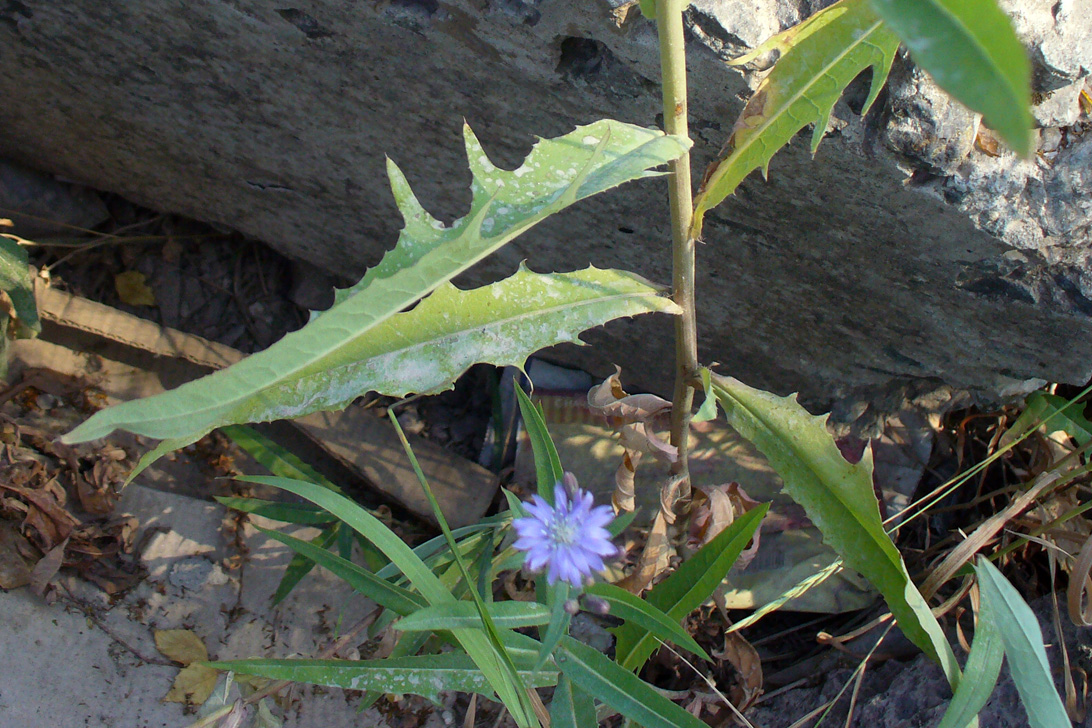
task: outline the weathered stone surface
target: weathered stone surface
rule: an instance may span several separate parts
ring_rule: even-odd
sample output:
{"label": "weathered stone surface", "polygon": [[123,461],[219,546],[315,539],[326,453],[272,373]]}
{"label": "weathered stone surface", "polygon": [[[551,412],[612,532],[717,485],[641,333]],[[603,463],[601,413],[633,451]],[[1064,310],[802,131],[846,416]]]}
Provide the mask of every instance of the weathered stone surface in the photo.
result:
{"label": "weathered stone surface", "polygon": [[[382,3],[298,2],[278,9],[255,0],[208,0],[202,3],[20,0],[0,8],[0,96],[13,102],[0,105],[0,154],[163,209],[232,226],[333,272],[356,276],[393,244],[399,224],[384,175],[384,153],[401,164],[425,205],[448,220],[466,212],[468,176],[458,139],[460,118],[467,118],[499,165],[517,164],[536,135],[554,136],[603,116],[653,126],[660,112],[654,25],[638,17],[618,27],[605,0],[394,0]],[[1035,62],[1040,121],[1061,125],[1040,135],[1053,149],[1026,163],[974,147],[976,118],[930,91],[931,81],[901,65],[889,95],[865,121],[854,115],[864,96],[851,88],[815,161],[799,141],[774,158],[768,183],[755,176],[710,217],[699,253],[701,357],[760,387],[801,392],[812,402],[864,396],[877,399],[906,386],[924,390],[942,383],[993,394],[1030,377],[1081,383],[1092,373],[1092,276],[1088,264],[1091,135],[1075,104],[1092,62],[1088,2],[1009,1]],[[525,257],[534,269],[573,269],[587,265],[630,267],[657,281],[670,280],[664,183],[652,179],[582,204],[543,224],[470,272],[464,284],[509,275]],[[720,63],[828,3],[824,0],[700,0],[689,10],[692,126],[698,175],[724,140],[754,80]],[[606,374],[612,359],[626,366],[627,385],[665,390],[673,360],[670,322],[648,318],[617,323],[587,337],[596,347],[561,349],[554,354]]]}

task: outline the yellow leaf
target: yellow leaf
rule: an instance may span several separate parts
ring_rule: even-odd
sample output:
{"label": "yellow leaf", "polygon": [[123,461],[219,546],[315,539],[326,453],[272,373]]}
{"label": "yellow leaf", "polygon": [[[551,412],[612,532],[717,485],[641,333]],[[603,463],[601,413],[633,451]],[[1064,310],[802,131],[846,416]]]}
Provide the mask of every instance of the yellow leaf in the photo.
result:
{"label": "yellow leaf", "polygon": [[157,649],[165,656],[185,666],[195,662],[208,660],[208,654],[205,646],[199,637],[192,631],[183,629],[172,629],[170,630],[155,630],[154,637]]}
{"label": "yellow leaf", "polygon": [[204,704],[215,687],[219,674],[217,670],[200,664],[191,664],[180,671],[167,695],[163,698],[163,702],[173,702],[196,706]]}
{"label": "yellow leaf", "polygon": [[115,287],[120,300],[127,304],[137,306],[156,306],[156,300],[152,291],[145,282],[146,278],[144,274],[137,271],[127,271],[115,275]]}

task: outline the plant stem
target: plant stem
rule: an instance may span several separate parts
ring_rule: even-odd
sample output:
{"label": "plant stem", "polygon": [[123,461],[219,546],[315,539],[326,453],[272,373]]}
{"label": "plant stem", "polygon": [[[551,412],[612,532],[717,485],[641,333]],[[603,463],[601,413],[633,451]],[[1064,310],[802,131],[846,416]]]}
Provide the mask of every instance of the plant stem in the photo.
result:
{"label": "plant stem", "polygon": [[[695,260],[695,242],[688,233],[693,213],[690,160],[688,153],[669,164],[669,199],[671,219],[673,258],[673,299],[682,309],[683,313],[675,319],[676,341],[676,376],[672,409],[671,441],[678,449],[679,456],[672,472],[685,478],[679,489],[680,510],[684,512],[689,508],[688,439],[694,391],[691,381],[698,371],[694,282]],[[687,3],[683,0],[656,0],[665,132],[688,138],[688,121],[685,43],[682,12]]]}

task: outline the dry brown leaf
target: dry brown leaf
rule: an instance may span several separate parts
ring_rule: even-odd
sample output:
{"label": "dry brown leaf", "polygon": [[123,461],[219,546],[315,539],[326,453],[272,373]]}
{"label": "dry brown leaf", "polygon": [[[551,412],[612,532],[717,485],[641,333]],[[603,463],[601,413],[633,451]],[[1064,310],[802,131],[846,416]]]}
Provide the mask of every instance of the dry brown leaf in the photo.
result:
{"label": "dry brown leaf", "polygon": [[619,432],[621,445],[624,449],[624,457],[615,474],[616,487],[611,500],[617,511],[632,511],[635,507],[634,480],[635,472],[643,453],[651,454],[661,462],[672,463],[677,460],[678,450],[655,434],[655,419],[670,413],[671,403],[660,397],[648,394],[630,395],[625,392],[620,383],[620,368],[616,367],[615,373],[588,392],[588,405],[592,412],[603,417],[612,428]]}
{"label": "dry brown leaf", "polygon": [[192,664],[183,668],[176,677],[170,690],[162,700],[166,702],[182,703],[191,706],[199,706],[205,703],[215,687],[219,674],[218,670],[199,664]]}
{"label": "dry brown leaf", "polygon": [[1067,602],[1069,615],[1074,624],[1083,627],[1092,626],[1092,575],[1092,537],[1090,537],[1082,547],[1070,574],[1069,585],[1067,591]]}
{"label": "dry brown leaf", "polygon": [[50,583],[61,567],[63,562],[65,549],[68,544],[68,539],[66,539],[49,551],[33,568],[30,575],[30,586],[33,592],[39,596],[44,596]]}
{"label": "dry brown leaf", "polygon": [[115,275],[115,289],[121,301],[129,305],[138,306],[156,306],[156,300],[151,288],[146,283],[146,275],[137,271],[127,271]]}
{"label": "dry brown leaf", "polygon": [[154,630],[154,637],[156,646],[160,653],[172,660],[187,666],[194,662],[208,660],[208,654],[205,646],[201,639],[191,630],[183,629],[170,629],[166,630]]}
{"label": "dry brown leaf", "polygon": [[8,521],[0,521],[0,589],[8,590],[15,589],[30,583],[32,564],[33,562],[22,554],[26,551],[34,549],[23,535],[19,533],[16,527]]}
{"label": "dry brown leaf", "polygon": [[[687,546],[691,551],[696,551],[715,537],[739,517],[760,504],[746,493],[737,482],[714,486],[697,486],[694,491],[695,495],[690,518]],[[734,568],[742,570],[753,560],[759,547],[762,523],[753,537],[751,546],[741,553]]]}
{"label": "dry brown leaf", "polygon": [[741,711],[745,710],[762,694],[763,674],[760,656],[755,648],[738,632],[726,633],[723,649],[710,653],[714,658],[727,661],[735,667],[740,679],[738,683],[732,686],[729,696],[735,706]]}
{"label": "dry brown leaf", "polygon": [[644,548],[636,568],[632,573],[620,581],[616,585],[634,594],[640,594],[667,565],[669,560],[667,528],[667,523],[664,514],[661,510],[655,517]]}

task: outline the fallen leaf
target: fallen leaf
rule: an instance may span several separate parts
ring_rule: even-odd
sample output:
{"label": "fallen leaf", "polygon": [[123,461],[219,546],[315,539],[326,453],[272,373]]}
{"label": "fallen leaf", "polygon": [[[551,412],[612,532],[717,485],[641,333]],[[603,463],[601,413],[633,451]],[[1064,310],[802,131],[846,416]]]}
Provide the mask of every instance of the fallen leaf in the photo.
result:
{"label": "fallen leaf", "polygon": [[191,630],[183,629],[170,629],[168,630],[154,630],[154,637],[156,646],[160,653],[172,660],[188,666],[195,662],[208,660],[208,653],[202,640]]}
{"label": "fallen leaf", "polygon": [[137,271],[127,271],[115,275],[115,289],[121,301],[129,305],[138,306],[156,306],[156,300],[152,291],[146,283],[146,275]]}
{"label": "fallen leaf", "polygon": [[32,566],[32,562],[25,557],[22,552],[34,549],[14,525],[7,521],[0,521],[0,589],[9,590],[23,586],[30,583]]}
{"label": "fallen leaf", "polygon": [[741,680],[730,689],[730,697],[734,705],[741,711],[745,711],[762,693],[763,675],[760,656],[755,648],[738,632],[726,633],[723,649],[710,653],[715,658],[728,661],[734,666]]}
{"label": "fallen leaf", "polygon": [[[167,695],[163,697],[163,702],[170,702],[181,703],[192,706],[199,706],[205,702],[215,687],[219,674],[217,670],[201,664],[191,664],[180,671]],[[171,631],[186,631],[184,630],[167,630]]]}
{"label": "fallen leaf", "polygon": [[49,584],[62,566],[65,549],[68,543],[67,538],[49,551],[33,568],[30,575],[30,586],[33,592],[39,596],[44,596]]}

